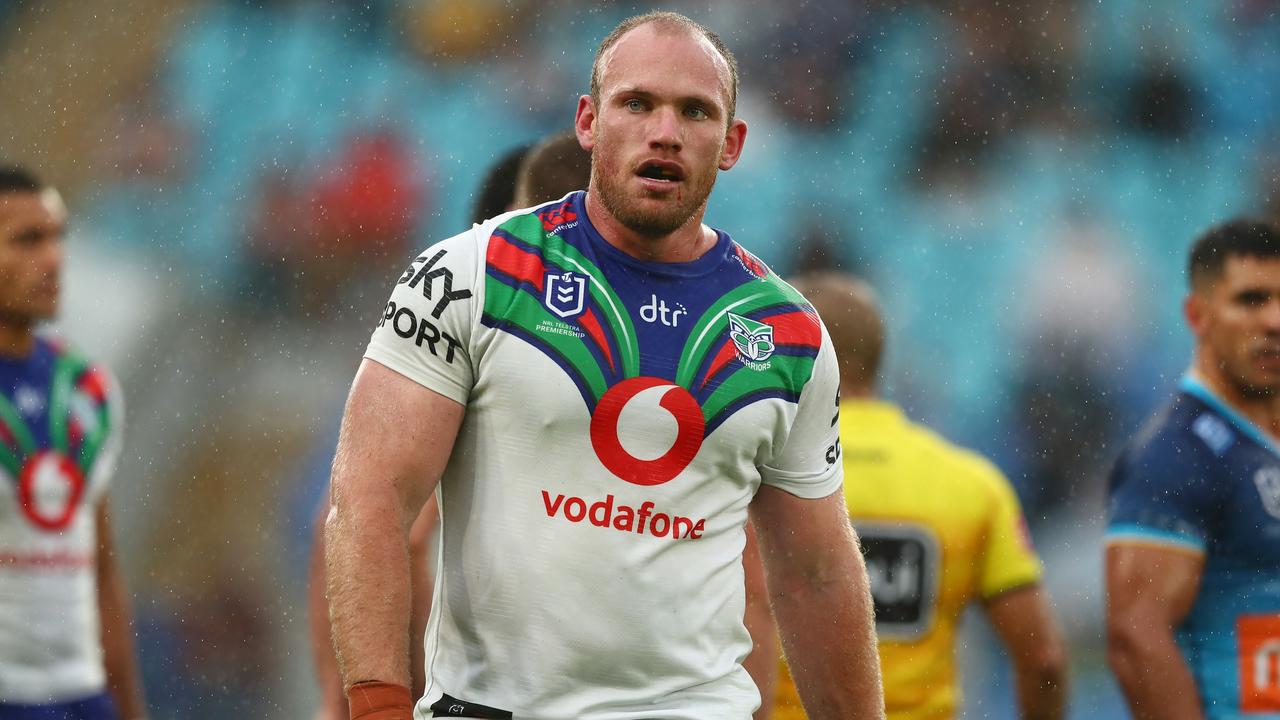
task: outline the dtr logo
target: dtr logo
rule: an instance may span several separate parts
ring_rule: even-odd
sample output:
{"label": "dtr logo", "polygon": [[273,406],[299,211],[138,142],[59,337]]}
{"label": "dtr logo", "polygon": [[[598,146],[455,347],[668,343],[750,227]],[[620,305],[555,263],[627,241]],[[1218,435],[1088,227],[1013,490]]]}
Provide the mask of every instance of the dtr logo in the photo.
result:
{"label": "dtr logo", "polygon": [[[610,388],[601,399],[592,416],[590,430],[592,444],[599,459],[610,472],[627,482],[645,486],[658,485],[672,480],[690,464],[700,448],[704,437],[705,422],[701,408],[694,397],[685,389],[664,379],[651,377],[634,377],[626,380]],[[673,416],[677,424],[677,432],[674,444],[661,456],[651,460],[637,458],[624,448],[619,437],[619,422],[628,403],[643,391],[662,386],[668,387],[658,404]]]}
{"label": "dtr logo", "polygon": [[566,270],[563,274],[548,273],[545,278],[545,305],[551,312],[564,319],[575,317],[584,311],[587,292],[587,277]]}
{"label": "dtr logo", "polygon": [[655,294],[651,294],[651,301],[640,308],[640,318],[647,323],[653,323],[658,322],[667,327],[678,327],[679,317],[688,313],[681,303],[676,303],[674,308],[668,306],[664,300],[658,298]]}

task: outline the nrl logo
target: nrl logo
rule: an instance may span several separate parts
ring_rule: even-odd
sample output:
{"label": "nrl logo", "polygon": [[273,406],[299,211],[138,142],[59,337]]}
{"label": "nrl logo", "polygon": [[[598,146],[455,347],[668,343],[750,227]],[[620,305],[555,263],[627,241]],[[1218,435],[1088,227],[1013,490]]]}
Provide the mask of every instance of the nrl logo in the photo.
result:
{"label": "nrl logo", "polygon": [[746,362],[755,363],[765,362],[773,353],[775,348],[773,340],[773,326],[728,312],[730,335],[740,357]]}
{"label": "nrl logo", "polygon": [[548,273],[545,278],[545,294],[544,298],[545,306],[558,317],[566,319],[578,316],[584,311],[587,292],[587,277],[567,271],[562,274]]}
{"label": "nrl logo", "polygon": [[1280,519],[1280,469],[1272,466],[1259,469],[1254,476],[1254,481],[1262,500],[1264,509],[1273,517]]}

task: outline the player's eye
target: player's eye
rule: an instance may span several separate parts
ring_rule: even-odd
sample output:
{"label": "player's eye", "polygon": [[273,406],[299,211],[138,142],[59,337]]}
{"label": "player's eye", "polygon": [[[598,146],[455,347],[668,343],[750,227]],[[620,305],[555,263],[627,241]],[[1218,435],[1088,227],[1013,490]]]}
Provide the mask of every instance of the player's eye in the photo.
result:
{"label": "player's eye", "polygon": [[639,112],[643,110],[644,106],[643,102],[637,99],[630,99],[623,105],[629,110],[633,112]]}
{"label": "player's eye", "polygon": [[1242,305],[1253,307],[1264,305],[1269,299],[1269,294],[1261,291],[1246,291],[1237,295],[1237,301]]}
{"label": "player's eye", "polygon": [[705,119],[709,116],[705,109],[699,106],[691,106],[686,109],[686,114],[691,118],[699,120]]}

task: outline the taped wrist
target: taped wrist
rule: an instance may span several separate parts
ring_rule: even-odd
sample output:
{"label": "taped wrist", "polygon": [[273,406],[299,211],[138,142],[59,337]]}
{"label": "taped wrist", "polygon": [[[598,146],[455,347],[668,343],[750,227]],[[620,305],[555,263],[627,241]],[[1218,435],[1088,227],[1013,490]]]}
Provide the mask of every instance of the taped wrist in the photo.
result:
{"label": "taped wrist", "polygon": [[378,681],[365,681],[353,684],[347,693],[351,720],[411,720],[413,709],[412,695],[408,687],[396,684]]}

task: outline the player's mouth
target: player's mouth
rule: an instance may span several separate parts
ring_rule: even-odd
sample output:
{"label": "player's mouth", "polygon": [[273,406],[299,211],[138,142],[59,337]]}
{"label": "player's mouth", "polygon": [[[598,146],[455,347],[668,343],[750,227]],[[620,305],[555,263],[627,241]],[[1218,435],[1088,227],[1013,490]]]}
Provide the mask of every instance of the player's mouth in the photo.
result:
{"label": "player's mouth", "polygon": [[1261,365],[1269,369],[1280,369],[1280,347],[1268,347],[1255,348],[1253,355],[1254,359]]}
{"label": "player's mouth", "polygon": [[655,159],[642,162],[635,172],[635,174],[646,188],[661,191],[676,188],[685,178],[684,168],[678,163]]}

